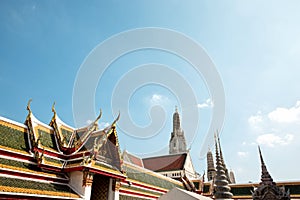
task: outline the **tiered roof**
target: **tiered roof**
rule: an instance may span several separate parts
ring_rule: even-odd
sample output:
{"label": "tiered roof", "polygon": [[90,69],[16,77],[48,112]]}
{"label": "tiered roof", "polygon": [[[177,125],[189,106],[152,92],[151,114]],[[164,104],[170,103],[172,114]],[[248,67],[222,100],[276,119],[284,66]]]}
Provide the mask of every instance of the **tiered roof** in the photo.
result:
{"label": "tiered roof", "polygon": [[54,114],[49,125],[38,120],[30,110],[30,101],[27,107],[29,112],[24,125],[0,116],[0,195],[9,198],[36,198],[40,199],[44,198],[75,199],[80,199],[84,198],[75,192],[69,184],[68,172],[77,171],[88,171],[92,173],[108,176],[122,180],[127,177],[121,172],[121,162],[119,145],[116,130],[116,122],[118,118],[109,126],[102,130],[98,130],[97,122],[101,116],[101,112],[95,121],[85,127],[76,129],[63,122],[58,116],[54,107],[52,109]]}
{"label": "tiered roof", "polygon": [[[120,151],[118,137],[116,130],[116,123],[119,118],[119,115],[110,125],[99,131],[97,123],[102,114],[101,111],[98,117],[91,123],[85,127],[77,128],[68,125],[59,118],[54,106],[52,107],[53,115],[49,125],[38,120],[34,115],[30,107],[30,101],[27,107],[28,114],[24,124],[0,117],[0,196],[10,199],[83,199],[85,198],[70,185],[70,174],[75,171],[79,171],[83,173],[83,185],[90,180],[84,178],[85,174],[99,174],[104,176],[113,178],[115,186],[119,188],[120,194],[120,199],[131,199],[135,198],[150,199],[156,199],[169,190],[175,187],[183,188],[183,184],[179,181],[166,177],[151,170],[144,168],[144,160],[128,153],[123,153],[124,163],[120,155]],[[169,167],[173,166],[176,161],[181,160],[174,168],[179,169],[183,168],[185,155],[175,156],[173,155],[167,160],[172,161]]]}

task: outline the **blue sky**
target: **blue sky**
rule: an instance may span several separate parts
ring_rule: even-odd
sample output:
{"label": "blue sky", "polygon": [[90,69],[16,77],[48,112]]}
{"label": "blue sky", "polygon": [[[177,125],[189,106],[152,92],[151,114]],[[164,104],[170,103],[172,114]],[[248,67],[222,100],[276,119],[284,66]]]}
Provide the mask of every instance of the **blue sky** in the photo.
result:
{"label": "blue sky", "polygon": [[[200,44],[213,61],[222,79],[226,98],[226,112],[224,125],[221,135],[221,139],[227,166],[233,169],[239,182],[258,181],[260,177],[260,166],[258,158],[257,144],[261,145],[265,161],[271,174],[275,180],[299,180],[296,167],[300,164],[295,155],[299,150],[300,106],[299,80],[300,68],[300,29],[299,22],[300,18],[298,1],[221,1],[190,1],[186,3],[179,1],[113,1],[109,2],[95,1],[68,1],[0,1],[0,78],[1,98],[0,115],[20,122],[24,122],[27,114],[26,107],[28,99],[33,98],[32,110],[41,121],[48,123],[52,117],[51,106],[56,100],[56,109],[62,119],[69,124],[74,125],[72,101],[74,84],[81,66],[85,59],[96,46],[116,34],[136,28],[152,27],[167,28],[184,34]],[[197,104],[179,108],[180,112],[194,108],[199,114],[199,122],[191,119],[185,120],[182,125],[186,132],[195,123],[199,125],[198,133],[192,138],[191,151],[196,170],[202,173],[206,168],[206,162],[200,155],[204,137],[208,129],[214,107],[203,77],[197,76],[190,65],[177,56],[158,50],[145,49],[124,55],[110,65],[101,78],[95,92],[95,113],[101,107],[103,111],[102,123],[112,122],[117,110],[122,110],[123,104],[116,102],[111,109],[111,101],[113,90],[120,79],[131,70],[142,64],[155,63],[166,65],[184,77],[193,89],[197,99]],[[167,146],[172,127],[171,120],[175,105],[181,105],[180,100],[166,87],[156,84],[151,84],[137,89],[128,100],[130,117],[138,126],[147,126],[151,121],[149,110],[152,106],[159,105],[165,109],[165,123],[160,133],[148,139],[134,138],[125,133],[120,128],[119,133],[121,147],[131,152],[143,155],[149,153]],[[170,76],[166,74],[160,74],[161,78]]]}

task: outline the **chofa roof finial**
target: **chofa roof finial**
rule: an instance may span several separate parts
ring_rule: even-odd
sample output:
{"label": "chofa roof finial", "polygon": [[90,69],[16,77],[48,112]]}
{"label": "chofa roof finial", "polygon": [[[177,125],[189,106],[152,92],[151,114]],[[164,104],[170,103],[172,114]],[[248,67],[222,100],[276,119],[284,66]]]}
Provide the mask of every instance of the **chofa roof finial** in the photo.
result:
{"label": "chofa roof finial", "polygon": [[117,117],[112,124],[114,125],[120,118],[120,110]]}
{"label": "chofa roof finial", "polygon": [[102,114],[102,109],[100,109],[100,113],[99,114],[95,120],[95,123],[101,118]]}
{"label": "chofa roof finial", "polygon": [[32,101],[32,99],[29,99],[28,103],[27,104],[27,109],[29,112],[30,114],[32,112],[30,106],[30,105]]}
{"label": "chofa roof finial", "polygon": [[52,111],[54,114],[55,115],[56,115],[55,104],[56,104],[55,100],[52,106]]}

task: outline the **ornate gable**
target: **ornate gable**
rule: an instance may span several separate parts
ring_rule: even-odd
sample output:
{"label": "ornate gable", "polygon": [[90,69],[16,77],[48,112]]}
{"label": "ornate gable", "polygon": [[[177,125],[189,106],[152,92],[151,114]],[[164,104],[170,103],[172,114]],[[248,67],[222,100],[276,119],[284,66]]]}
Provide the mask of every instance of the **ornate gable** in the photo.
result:
{"label": "ornate gable", "polygon": [[279,188],[273,180],[271,176],[267,170],[266,166],[263,159],[260,148],[259,146],[259,152],[261,163],[262,170],[261,181],[258,187],[254,192],[252,195],[253,199],[254,200],[289,200],[290,198],[289,190],[287,193],[284,188]]}

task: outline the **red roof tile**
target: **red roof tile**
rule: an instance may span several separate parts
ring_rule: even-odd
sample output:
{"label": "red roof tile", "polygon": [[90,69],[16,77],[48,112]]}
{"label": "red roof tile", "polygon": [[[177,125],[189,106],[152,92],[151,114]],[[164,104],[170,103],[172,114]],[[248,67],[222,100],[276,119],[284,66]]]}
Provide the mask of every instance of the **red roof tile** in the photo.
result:
{"label": "red roof tile", "polygon": [[143,167],[143,160],[140,158],[131,154],[126,151],[124,151],[123,158],[124,160],[130,163],[138,166]]}
{"label": "red roof tile", "polygon": [[145,158],[143,159],[144,167],[153,171],[166,171],[181,170],[184,168],[184,164],[187,156],[186,152],[182,154],[178,154],[162,156],[155,157],[149,158]]}

